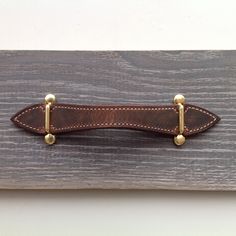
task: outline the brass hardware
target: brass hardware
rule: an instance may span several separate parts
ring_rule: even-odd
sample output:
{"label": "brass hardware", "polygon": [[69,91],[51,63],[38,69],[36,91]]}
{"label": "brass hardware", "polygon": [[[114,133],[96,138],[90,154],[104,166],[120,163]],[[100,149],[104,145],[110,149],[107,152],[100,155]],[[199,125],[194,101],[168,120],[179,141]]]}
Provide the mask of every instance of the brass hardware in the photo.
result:
{"label": "brass hardware", "polygon": [[185,104],[185,97],[183,95],[179,94],[177,94],[174,98],[174,104],[179,104],[179,103],[183,105]]}
{"label": "brass hardware", "polygon": [[178,136],[174,137],[174,143],[178,146],[179,146],[185,143],[185,137],[182,135],[176,135]]}
{"label": "brass hardware", "polygon": [[45,98],[45,103],[48,104],[50,104],[48,103],[52,104],[56,102],[56,99],[55,95],[51,94],[48,94]]}
{"label": "brass hardware", "polygon": [[185,97],[183,95],[179,94],[174,97],[174,104],[178,105],[179,117],[179,134],[175,137],[174,138],[174,143],[179,146],[185,143],[185,137],[183,136],[184,128],[184,111]]}
{"label": "brass hardware", "polygon": [[45,105],[46,103],[45,108],[45,130],[47,134],[46,134],[44,139],[47,144],[51,145],[55,143],[56,139],[56,137],[52,134],[50,132],[50,118],[51,106],[54,102],[55,104],[56,99],[54,95],[52,94],[48,94],[45,98]]}
{"label": "brass hardware", "polygon": [[45,109],[45,130],[48,134],[50,131],[50,104],[46,104]]}
{"label": "brass hardware", "polygon": [[50,145],[54,144],[56,140],[55,136],[49,133],[50,134],[45,135],[45,140],[46,144]]}

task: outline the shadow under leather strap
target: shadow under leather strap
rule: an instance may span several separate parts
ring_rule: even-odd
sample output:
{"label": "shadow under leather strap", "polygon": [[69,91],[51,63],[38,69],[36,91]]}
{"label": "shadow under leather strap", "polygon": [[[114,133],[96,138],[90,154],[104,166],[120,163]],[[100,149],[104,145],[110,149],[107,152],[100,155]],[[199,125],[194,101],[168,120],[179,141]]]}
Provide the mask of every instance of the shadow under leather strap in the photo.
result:
{"label": "shadow under leather strap", "polygon": [[[60,104],[58,103],[51,106],[50,127],[50,132],[53,134],[90,129],[107,128],[123,128],[141,130],[158,132],[163,134],[176,135],[178,134],[178,109],[177,105],[163,106],[126,105],[101,105],[97,106],[85,105],[80,105]],[[220,119],[218,116],[202,108],[189,104],[185,104],[184,109],[184,116],[185,122],[183,135],[188,136],[204,131],[216,124]],[[46,134],[45,125],[45,104],[35,104],[24,109],[14,115],[11,119],[17,126],[37,134]]]}

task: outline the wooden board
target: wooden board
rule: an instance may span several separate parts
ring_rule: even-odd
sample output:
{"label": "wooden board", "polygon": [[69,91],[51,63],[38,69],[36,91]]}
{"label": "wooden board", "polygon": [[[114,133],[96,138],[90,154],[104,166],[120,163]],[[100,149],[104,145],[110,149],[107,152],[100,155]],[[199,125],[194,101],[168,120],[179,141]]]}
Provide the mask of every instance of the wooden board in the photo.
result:
{"label": "wooden board", "polygon": [[[162,51],[128,52],[61,52],[39,51],[0,51],[0,188],[11,189],[83,189],[87,188],[122,189],[158,189],[213,190],[236,190],[236,51]],[[28,105],[42,102],[45,95],[50,92],[55,94],[60,102],[64,103],[87,104],[111,104],[115,103],[150,104],[171,104],[174,96],[178,93],[183,93],[189,103],[203,107],[217,114],[222,118],[221,122],[209,131],[188,139],[183,147],[178,148],[173,144],[172,139],[147,132],[128,130],[93,130],[60,136],[54,146],[45,145],[41,136],[35,136],[15,127],[9,120],[14,113]]]}

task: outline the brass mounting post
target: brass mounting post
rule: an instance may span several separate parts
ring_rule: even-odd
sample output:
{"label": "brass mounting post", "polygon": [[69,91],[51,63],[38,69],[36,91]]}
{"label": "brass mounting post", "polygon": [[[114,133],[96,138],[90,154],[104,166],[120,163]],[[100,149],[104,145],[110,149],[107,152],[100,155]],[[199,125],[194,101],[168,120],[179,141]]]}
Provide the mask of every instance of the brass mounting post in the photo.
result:
{"label": "brass mounting post", "polygon": [[174,97],[174,104],[178,105],[179,117],[179,134],[175,137],[174,138],[174,143],[179,146],[184,144],[185,142],[185,137],[183,136],[184,128],[184,109],[185,97],[183,95],[179,94]]}
{"label": "brass mounting post", "polygon": [[52,134],[50,132],[50,120],[51,106],[54,102],[55,104],[56,99],[54,95],[52,94],[48,94],[45,98],[45,130],[47,134],[46,134],[44,139],[46,144],[51,145],[55,143],[56,139],[56,137]]}

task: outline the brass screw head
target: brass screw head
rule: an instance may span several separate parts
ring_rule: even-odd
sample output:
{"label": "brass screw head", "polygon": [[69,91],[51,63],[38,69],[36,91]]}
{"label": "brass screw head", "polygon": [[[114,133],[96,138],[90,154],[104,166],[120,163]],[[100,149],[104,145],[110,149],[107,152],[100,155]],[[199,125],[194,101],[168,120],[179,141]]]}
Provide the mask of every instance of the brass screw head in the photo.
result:
{"label": "brass screw head", "polygon": [[185,142],[185,138],[181,133],[179,136],[178,134],[175,138],[174,136],[174,143],[178,146],[183,145]]}
{"label": "brass screw head", "polygon": [[55,136],[51,134],[47,134],[45,137],[45,143],[49,145],[51,145],[55,143],[56,139],[56,137]]}
{"label": "brass screw head", "polygon": [[174,103],[176,104],[180,104],[178,103],[183,104],[185,103],[185,97],[183,95],[179,94],[177,94],[174,98]]}
{"label": "brass screw head", "polygon": [[51,103],[51,104],[55,103],[56,99],[55,95],[51,94],[48,94],[45,98],[45,102],[46,104]]}

